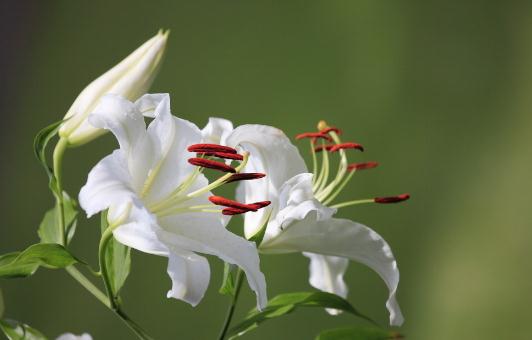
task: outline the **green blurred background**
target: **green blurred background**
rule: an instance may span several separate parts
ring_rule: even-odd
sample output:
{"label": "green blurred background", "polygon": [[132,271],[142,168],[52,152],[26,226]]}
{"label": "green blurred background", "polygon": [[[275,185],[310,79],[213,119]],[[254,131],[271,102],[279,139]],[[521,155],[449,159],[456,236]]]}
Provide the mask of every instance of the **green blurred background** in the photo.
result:
{"label": "green blurred background", "polygon": [[[291,135],[312,129],[321,118],[344,129],[346,137],[366,145],[367,151],[356,159],[381,161],[381,168],[359,174],[342,197],[353,198],[410,192],[413,198],[405,204],[389,206],[362,206],[340,211],[340,215],[372,226],[390,242],[402,271],[398,297],[407,320],[401,330],[410,339],[530,339],[529,319],[532,300],[531,246],[532,138],[532,1],[428,1],[424,0],[288,1],[64,1],[2,1],[0,14],[2,43],[0,55],[2,121],[0,125],[1,177],[1,204],[0,253],[22,249],[37,240],[36,229],[45,210],[53,205],[44,174],[32,154],[32,138],[40,128],[61,118],[82,88],[163,27],[171,29],[167,58],[151,92],[170,92],[174,113],[203,126],[211,115],[223,116],[239,124],[253,122],[278,126]],[[9,317],[26,322],[52,337],[66,331],[89,332],[97,339],[129,339],[133,336],[117,319],[62,271],[42,270],[28,280],[1,280]],[[222,263],[212,258],[213,277],[207,295],[197,309],[165,297],[170,286],[164,258],[135,253],[133,270],[124,290],[127,311],[158,339],[213,339],[222,322],[229,298],[217,294]],[[249,335],[249,339],[312,339],[321,329],[360,323],[350,316],[331,317],[317,309],[305,310],[268,323]],[[351,290],[349,300],[362,311],[386,324],[386,289],[376,274],[361,265],[351,264],[346,278]],[[270,297],[284,291],[307,290],[307,260],[299,255],[263,257],[262,267],[268,278]],[[91,167],[117,144],[109,135],[66,154],[66,189],[76,195]],[[73,246],[77,254],[94,264],[99,230],[95,221],[81,221]],[[247,289],[237,315],[241,316],[254,302]]]}

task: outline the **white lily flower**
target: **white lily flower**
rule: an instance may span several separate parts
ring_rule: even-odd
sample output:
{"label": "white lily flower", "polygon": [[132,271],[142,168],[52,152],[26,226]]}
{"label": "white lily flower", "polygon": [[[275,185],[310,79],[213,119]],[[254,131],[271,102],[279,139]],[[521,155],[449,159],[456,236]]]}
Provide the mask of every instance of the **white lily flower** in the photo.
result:
{"label": "white lily flower", "polygon": [[86,143],[106,132],[89,124],[87,118],[105,94],[116,94],[133,101],[145,94],[151,85],[161,65],[167,42],[168,32],[160,32],[138,48],[118,64],[89,84],[78,96],[64,117],[65,121],[59,131],[59,135],[67,140],[69,145],[74,146]]}
{"label": "white lily flower", "polygon": [[[191,163],[219,163],[199,158],[191,158],[197,154],[186,151],[190,146],[202,142],[202,132],[192,123],[174,116],[170,112],[170,101],[168,94],[150,94],[142,97],[134,103],[116,95],[105,95],[100,104],[90,116],[89,121],[97,128],[110,130],[118,140],[120,148],[100,161],[89,173],[88,180],[79,195],[79,202],[89,217],[108,208],[108,220],[114,236],[119,242],[143,252],[169,257],[168,273],[172,281],[172,287],[167,296],[185,301],[194,306],[201,300],[207,288],[210,276],[208,261],[195,253],[215,255],[225,261],[239,266],[245,271],[250,288],[255,291],[259,308],[265,307],[267,301],[265,279],[259,268],[259,258],[255,244],[226,230],[220,210],[208,200],[212,198],[211,191],[226,182],[234,174],[230,173],[209,184],[200,167],[195,167]],[[143,116],[155,117],[147,128]],[[244,154],[242,163],[235,172],[244,166],[248,157]],[[225,167],[232,167],[220,162]]]}
{"label": "white lily flower", "polygon": [[[324,132],[308,134],[302,137],[325,138],[335,142],[336,148],[341,158],[337,175],[329,182],[329,165],[328,152],[323,153],[322,169],[318,171],[314,143],[310,142],[314,160],[314,169],[312,173],[308,171],[304,161],[296,148],[281,130],[269,126],[259,125],[243,125],[231,131],[218,132],[219,135],[227,135],[227,145],[241,148],[250,152],[251,156],[244,170],[248,172],[266,173],[267,177],[252,183],[242,182],[237,190],[237,196],[243,201],[255,201],[260,198],[271,200],[271,206],[257,212],[250,212],[245,215],[245,234],[248,239],[258,233],[264,226],[264,237],[259,249],[262,253],[280,253],[301,252],[310,259],[310,285],[323,291],[334,293],[345,298],[348,290],[343,278],[349,260],[360,262],[375,270],[386,284],[389,290],[389,297],[386,305],[390,314],[390,324],[395,325],[402,325],[403,317],[396,299],[396,292],[399,280],[399,273],[396,261],[389,246],[383,238],[370,228],[352,221],[333,217],[338,208],[353,204],[373,202],[375,199],[355,201],[329,206],[331,202],[342,189],[357,169],[374,167],[374,163],[354,164],[348,165],[345,148],[361,148],[358,144],[341,142],[335,129],[328,129]],[[376,199],[379,203],[399,201],[407,196]],[[323,145],[323,149],[329,149],[333,146]],[[336,310],[327,310],[334,315]]]}
{"label": "white lily flower", "polygon": [[82,335],[77,335],[70,333],[65,333],[56,338],[56,340],[91,340],[93,339],[91,335],[87,333],[83,333]]}

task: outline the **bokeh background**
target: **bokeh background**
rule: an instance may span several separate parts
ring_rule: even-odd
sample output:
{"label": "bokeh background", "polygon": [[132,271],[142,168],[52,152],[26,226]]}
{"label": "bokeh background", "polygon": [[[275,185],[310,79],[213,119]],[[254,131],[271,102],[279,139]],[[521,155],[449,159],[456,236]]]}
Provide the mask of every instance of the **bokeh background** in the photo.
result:
{"label": "bokeh background", "polygon": [[[320,118],[343,128],[346,137],[366,145],[367,151],[356,159],[381,161],[381,168],[358,174],[343,197],[352,198],[410,192],[413,198],[405,204],[389,206],[361,206],[341,211],[339,215],[371,225],[389,241],[398,259],[402,277],[398,295],[407,321],[400,330],[410,339],[530,339],[532,213],[531,204],[532,175],[532,1],[429,1],[423,0],[285,1],[3,1],[0,5],[1,48],[0,199],[0,253],[22,249],[37,240],[36,229],[45,210],[53,205],[44,174],[32,154],[32,138],[40,128],[61,118],[82,88],[163,27],[171,29],[167,58],[151,91],[171,93],[173,113],[203,126],[211,115],[227,117],[237,124],[253,122],[279,126],[289,135],[313,129]],[[6,299],[7,316],[23,321],[53,337],[65,331],[90,332],[97,339],[129,339],[133,337],[122,323],[62,271],[41,270],[31,279],[0,281]],[[158,339],[213,339],[224,318],[228,298],[217,293],[223,264],[211,258],[214,273],[208,294],[197,308],[164,297],[170,285],[164,258],[135,253],[132,273],[124,291],[127,311]],[[331,317],[317,309],[307,309],[265,324],[248,339],[312,339],[321,329],[361,323],[350,316]],[[388,316],[384,307],[387,292],[379,277],[362,265],[352,264],[346,278],[351,288],[350,302],[385,325]],[[270,297],[281,292],[307,290],[307,260],[299,255],[263,257],[262,267],[268,278]],[[90,168],[116,145],[114,140],[109,136],[67,153],[65,169],[66,190],[76,195]],[[95,221],[82,220],[73,245],[75,252],[95,265],[99,229]],[[245,313],[254,302],[247,288],[237,315]]]}

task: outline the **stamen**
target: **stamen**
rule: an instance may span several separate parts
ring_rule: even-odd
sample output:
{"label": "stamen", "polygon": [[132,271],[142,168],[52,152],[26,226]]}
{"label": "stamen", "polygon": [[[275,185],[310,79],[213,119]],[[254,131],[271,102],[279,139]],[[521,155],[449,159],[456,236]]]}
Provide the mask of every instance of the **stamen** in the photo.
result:
{"label": "stamen", "polygon": [[352,171],[369,169],[377,167],[379,164],[376,162],[366,162],[364,163],[353,163],[348,165],[348,171]]}
{"label": "stamen", "polygon": [[327,134],[332,131],[333,132],[334,132],[338,135],[339,135],[343,132],[338,128],[334,127],[326,127],[328,128],[321,129],[320,132],[324,134]]}
{"label": "stamen", "polygon": [[191,158],[187,160],[190,164],[220,171],[225,172],[235,173],[236,169],[224,163],[212,160],[200,158]]}
{"label": "stamen", "polygon": [[245,210],[233,208],[226,208],[222,210],[222,214],[225,215],[229,215],[229,216],[241,214],[248,212],[250,210]]}
{"label": "stamen", "polygon": [[230,183],[236,181],[246,180],[250,180],[259,179],[265,177],[266,175],[262,173],[235,173],[224,183]]}
{"label": "stamen", "polygon": [[330,151],[333,152],[335,152],[339,150],[348,149],[357,149],[361,151],[365,151],[364,150],[363,146],[357,143],[340,143],[342,144],[337,144],[332,147],[331,147]]}
{"label": "stamen", "polygon": [[216,144],[193,144],[188,147],[187,150],[191,152],[205,153],[209,153],[218,152],[236,154],[237,150],[233,148]]}
{"label": "stamen", "polygon": [[198,153],[198,155],[212,156],[215,157],[227,159],[238,160],[243,160],[243,156],[239,154],[223,152],[201,152],[203,153]]}
{"label": "stamen", "polygon": [[374,202],[377,203],[383,204],[396,203],[404,201],[409,199],[410,197],[411,196],[407,193],[401,195],[386,197],[380,197],[374,198]]}
{"label": "stamen", "polygon": [[232,200],[219,196],[210,196],[209,199],[213,204],[218,205],[224,206],[241,210],[250,211],[256,211],[259,209],[254,206],[246,204],[245,204]]}
{"label": "stamen", "polygon": [[296,135],[296,140],[304,139],[305,138],[309,138],[316,139],[321,138],[331,142],[333,141],[331,137],[327,134],[324,134],[320,132],[305,132],[307,133],[303,133]]}
{"label": "stamen", "polygon": [[[234,215],[246,213],[250,211],[248,208],[244,209],[235,207],[229,207],[222,210],[222,214],[225,215]],[[255,211],[262,208],[269,206],[271,203],[271,201],[259,201],[261,202],[257,202],[250,204],[244,205],[247,207],[252,207],[256,209],[257,210],[251,210],[251,211]]]}
{"label": "stamen", "polygon": [[257,208],[255,209],[260,209],[269,206],[271,203],[271,201],[260,201],[258,202],[252,203],[247,205],[250,206]]}
{"label": "stamen", "polygon": [[328,144],[324,145],[321,145],[314,148],[315,153],[316,152],[320,152],[324,150],[329,151],[331,151],[331,148],[335,145],[333,144]]}

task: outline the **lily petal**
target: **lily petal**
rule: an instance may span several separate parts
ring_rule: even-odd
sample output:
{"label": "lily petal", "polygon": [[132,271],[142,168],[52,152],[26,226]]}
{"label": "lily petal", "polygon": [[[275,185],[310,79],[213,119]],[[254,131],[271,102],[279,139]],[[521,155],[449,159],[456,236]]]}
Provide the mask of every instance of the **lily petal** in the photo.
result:
{"label": "lily petal", "polygon": [[240,198],[246,202],[251,202],[267,200],[272,201],[272,205],[268,208],[245,214],[245,236],[249,238],[259,231],[266,216],[276,209],[280,189],[287,180],[298,174],[307,172],[306,166],[297,149],[282,131],[274,127],[262,125],[243,125],[236,128],[227,138],[227,145],[234,147],[239,146],[250,153],[250,158],[244,172],[252,172],[267,173],[267,178],[246,182],[240,184],[244,189],[240,189],[238,193],[245,193],[245,197]]}
{"label": "lily petal", "polygon": [[84,333],[80,335],[76,335],[71,333],[65,333],[56,338],[56,340],[91,340],[93,339],[91,335],[87,333]]}
{"label": "lily petal", "polygon": [[399,271],[395,259],[389,246],[383,238],[371,229],[361,224],[345,219],[338,219],[334,218],[318,221],[315,212],[311,212],[302,220],[291,225],[275,238],[261,244],[261,251],[266,252],[309,252],[324,255],[342,257],[365,264],[379,274],[386,284],[389,290],[389,296],[386,306],[390,312],[390,325],[401,325],[404,319],[396,299],[396,293],[399,280]]}
{"label": "lily petal", "polygon": [[84,209],[88,217],[90,217],[97,213],[107,209],[113,205],[120,205],[130,202],[135,199],[136,195],[131,185],[131,177],[126,165],[126,156],[122,150],[115,150],[112,154],[101,160],[89,173],[87,183],[80,189],[79,200],[80,206]]}
{"label": "lily petal", "polygon": [[227,138],[233,130],[233,126],[232,122],[226,119],[220,118],[210,117],[207,125],[203,128],[201,132],[203,137],[203,142],[222,145],[226,145]]}
{"label": "lily petal", "polygon": [[167,297],[170,297],[185,301],[195,307],[202,299],[208,287],[210,276],[210,269],[208,261],[204,257],[182,250],[172,249],[169,258],[168,268],[167,271],[172,281],[172,289],[168,292]]}
{"label": "lily petal", "polygon": [[[310,273],[309,283],[314,287],[320,290],[338,295],[344,298],[347,298],[348,288],[343,278],[343,276],[349,264],[349,260],[345,258],[333,256],[327,256],[305,252],[303,254],[310,259],[309,271]],[[341,313],[341,310],[327,308],[327,312],[333,315],[337,315]]]}
{"label": "lily petal", "polygon": [[159,238],[163,240],[172,246],[190,251],[217,256],[224,261],[238,266],[243,269],[246,275],[249,286],[257,294],[257,304],[259,309],[263,308],[267,305],[266,285],[265,278],[260,269],[260,262],[255,243],[246,240],[226,230],[216,214],[212,214],[210,221],[205,219],[205,214],[178,214],[180,215],[169,216],[161,218],[160,222],[162,229],[159,233]]}

